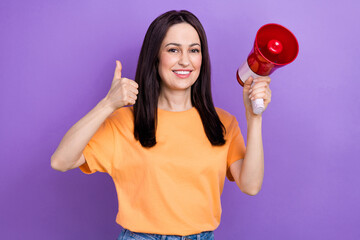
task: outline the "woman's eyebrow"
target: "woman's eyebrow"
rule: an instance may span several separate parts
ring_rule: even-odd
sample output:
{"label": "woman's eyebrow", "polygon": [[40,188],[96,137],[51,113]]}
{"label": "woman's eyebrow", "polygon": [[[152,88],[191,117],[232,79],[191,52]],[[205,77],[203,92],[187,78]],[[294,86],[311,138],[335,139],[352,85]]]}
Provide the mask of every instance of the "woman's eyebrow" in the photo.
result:
{"label": "woman's eyebrow", "polygon": [[[169,43],[164,46],[166,47],[170,45],[174,45],[180,47],[178,46],[183,46],[181,44],[177,43]],[[193,43],[188,46],[192,47],[196,45],[200,46],[200,44],[198,43]]]}

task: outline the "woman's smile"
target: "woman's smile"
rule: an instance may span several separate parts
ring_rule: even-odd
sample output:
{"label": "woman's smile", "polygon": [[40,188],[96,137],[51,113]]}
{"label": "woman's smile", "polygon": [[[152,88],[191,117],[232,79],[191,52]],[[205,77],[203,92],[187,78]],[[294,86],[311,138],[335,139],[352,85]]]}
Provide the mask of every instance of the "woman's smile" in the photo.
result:
{"label": "woman's smile", "polygon": [[177,77],[185,79],[183,78],[186,78],[190,77],[190,75],[192,71],[193,70],[173,70],[174,73]]}

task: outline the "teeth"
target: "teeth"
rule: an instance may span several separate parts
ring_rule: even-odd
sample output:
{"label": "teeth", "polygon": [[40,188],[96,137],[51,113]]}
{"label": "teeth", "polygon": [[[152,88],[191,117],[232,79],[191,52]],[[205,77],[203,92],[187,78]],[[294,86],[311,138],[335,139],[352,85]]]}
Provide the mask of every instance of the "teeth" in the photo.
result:
{"label": "teeth", "polygon": [[190,73],[190,71],[173,71],[177,74],[186,75]]}

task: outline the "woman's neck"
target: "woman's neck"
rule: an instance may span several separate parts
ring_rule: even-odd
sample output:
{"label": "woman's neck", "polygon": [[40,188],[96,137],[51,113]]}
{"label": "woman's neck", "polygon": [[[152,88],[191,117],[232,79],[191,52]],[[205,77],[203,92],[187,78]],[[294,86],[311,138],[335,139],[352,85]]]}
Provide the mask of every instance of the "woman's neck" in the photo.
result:
{"label": "woman's neck", "polygon": [[158,108],[169,111],[185,111],[192,108],[193,107],[191,101],[191,89],[189,88],[188,90],[184,91],[160,91],[158,103]]}

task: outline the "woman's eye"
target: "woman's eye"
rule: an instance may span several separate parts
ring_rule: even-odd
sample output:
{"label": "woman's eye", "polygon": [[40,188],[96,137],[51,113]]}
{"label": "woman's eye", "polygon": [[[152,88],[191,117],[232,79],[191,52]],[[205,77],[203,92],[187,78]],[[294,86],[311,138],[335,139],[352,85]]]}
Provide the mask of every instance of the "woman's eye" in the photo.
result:
{"label": "woman's eye", "polygon": [[177,51],[177,49],[172,48],[167,51],[169,52],[176,53]]}
{"label": "woman's eye", "polygon": [[192,49],[191,52],[194,53],[199,53],[201,51],[198,49]]}

